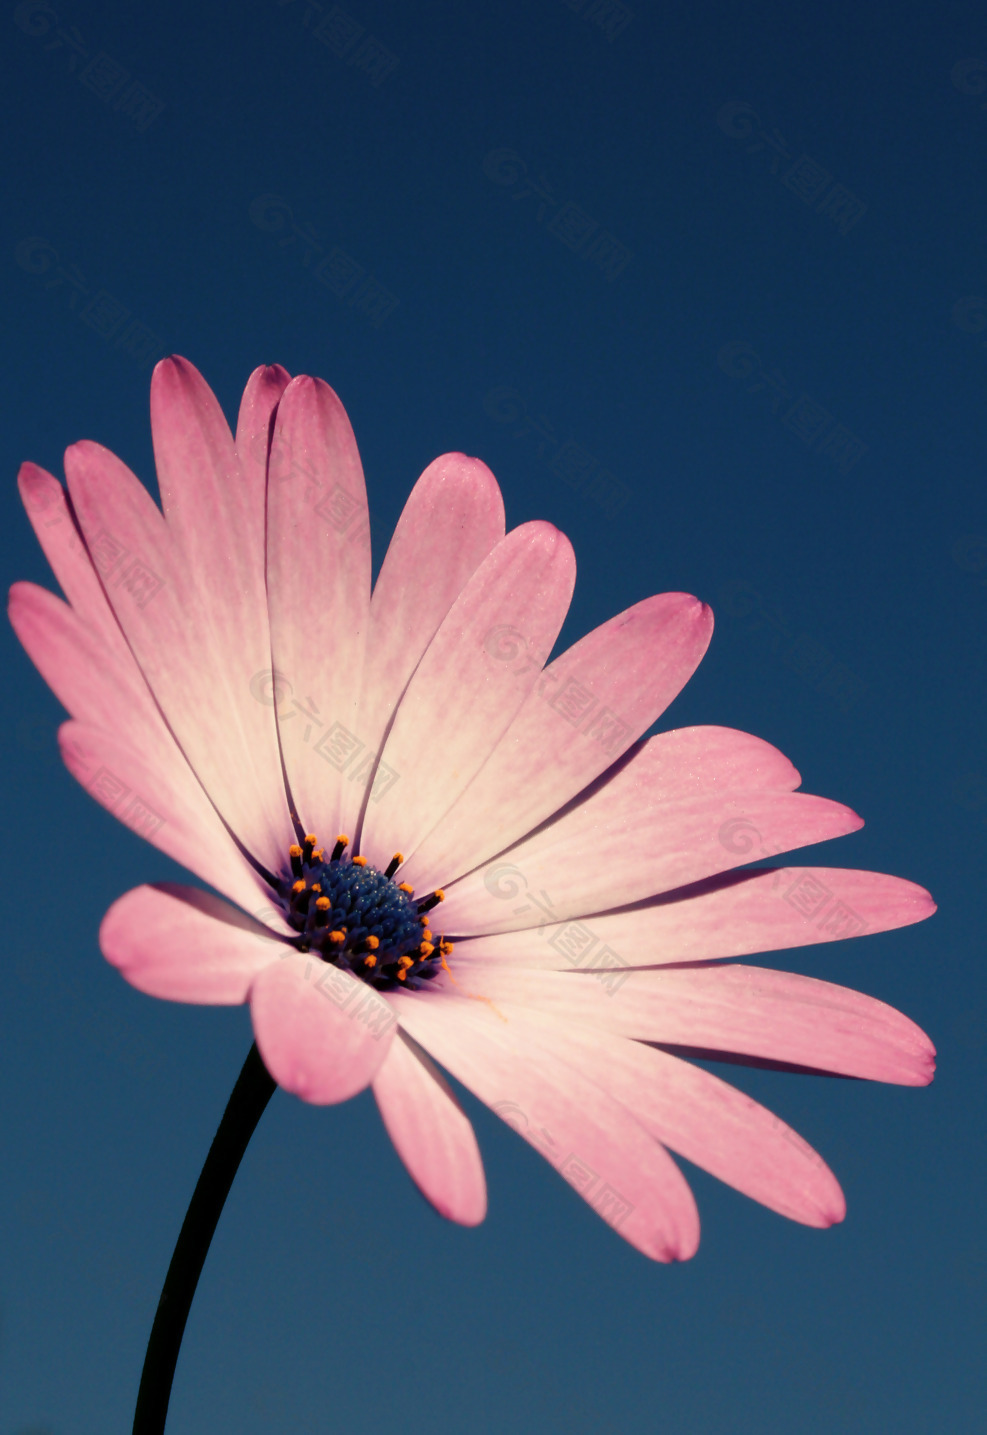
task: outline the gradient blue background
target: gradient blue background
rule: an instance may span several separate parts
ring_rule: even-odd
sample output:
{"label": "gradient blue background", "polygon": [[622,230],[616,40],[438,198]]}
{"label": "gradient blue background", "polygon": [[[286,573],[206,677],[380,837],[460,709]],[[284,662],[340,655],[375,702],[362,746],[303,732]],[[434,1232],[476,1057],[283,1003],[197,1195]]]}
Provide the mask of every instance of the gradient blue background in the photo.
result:
{"label": "gradient blue background", "polygon": [[[1,543],[5,576],[52,582],[15,495],[16,465],[28,457],[59,473],[66,444],[98,438],[154,483],[147,413],[151,361],[176,350],[200,367],[232,418],[250,369],[273,360],[331,381],[350,411],[369,480],[377,562],[412,480],[439,451],[483,456],[502,481],[510,524],[544,516],[571,535],[580,571],[564,642],[653,591],[684,588],[712,603],[718,620],[709,655],[662,725],[719,722],[760,733],[795,760],[807,789],[848,802],[868,820],[864,831],[817,850],[809,860],[894,872],[929,886],[941,911],[923,926],[768,958],[881,996],[925,1026],[940,1050],[940,1073],[927,1091],[719,1066],[816,1144],[845,1185],[848,1219],[827,1233],[794,1226],[690,1167],[704,1228],[699,1255],[680,1267],[655,1266],[626,1246],[533,1151],[467,1094],[489,1174],[490,1215],[475,1232],[445,1224],[414,1192],[367,1096],[324,1110],[277,1093],[251,1145],[211,1252],[187,1331],[168,1428],[171,1432],[711,1432],[967,1432],[983,1428],[985,982],[983,868],[987,797],[984,715],[987,518],[985,510],[987,26],[974,3],[894,5],[643,4],[609,37],[596,0],[345,2],[353,46],[338,55],[314,33],[331,4],[53,4],[4,7],[1,103],[6,138],[0,269],[6,355]],[[171,1249],[208,1144],[251,1038],[247,1012],[162,1004],[132,991],[99,956],[95,933],[107,904],[133,884],[182,874],[93,803],[63,770],[54,744],[60,710],[8,630],[3,645],[4,897],[0,1048],[4,1176],[0,1186],[0,1435],[106,1435],[129,1428],[144,1345]],[[570,439],[624,487],[618,512],[565,482],[556,456]],[[613,278],[556,232],[564,214],[615,237],[632,257]],[[799,431],[799,416],[823,412],[867,449],[856,461]],[[316,263],[339,249],[363,274],[343,296],[318,281]],[[514,150],[545,197],[487,174],[493,150]],[[317,250],[273,228],[268,195],[278,195]],[[377,80],[361,66],[372,38],[398,62]],[[397,303],[373,317],[370,277]]]}

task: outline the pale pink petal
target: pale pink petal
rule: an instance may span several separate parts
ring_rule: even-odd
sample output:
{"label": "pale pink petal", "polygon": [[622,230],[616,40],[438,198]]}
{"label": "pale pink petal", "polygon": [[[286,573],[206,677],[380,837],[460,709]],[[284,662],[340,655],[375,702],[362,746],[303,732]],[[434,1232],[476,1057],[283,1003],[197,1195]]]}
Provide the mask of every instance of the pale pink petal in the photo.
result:
{"label": "pale pink petal", "polygon": [[210,675],[213,686],[226,688],[228,708],[225,730],[255,770],[269,774],[263,797],[282,846],[277,857],[284,859],[283,843],[291,834],[283,825],[285,810],[274,707],[268,693],[272,643],[268,626],[265,560],[267,439],[273,415],[288,377],[282,369],[258,370],[250,379],[241,404],[244,443],[255,443],[244,468],[222,409],[201,375],[187,360],[174,356],[157,364],[151,383],[151,423],[157,472],[168,535],[195,584],[195,607],[186,596],[186,620],[198,627],[206,613],[212,633],[208,645],[216,665]]}
{"label": "pale pink petal", "polygon": [[606,773],[575,800],[580,804],[596,791],[607,787],[612,795],[625,784],[646,794],[648,802],[670,802],[712,794],[727,788],[751,790],[761,789],[791,791],[800,786],[801,777],[788,758],[768,742],[749,733],[720,726],[704,725],[666,731],[642,741],[616,766],[612,777]]}
{"label": "pale pink petal", "polygon": [[111,603],[156,700],[189,761],[216,806],[244,844],[268,868],[280,866],[292,835],[278,759],[272,708],[253,696],[239,656],[230,652],[232,629],[204,603],[198,582],[147,491],[119,459],[98,445],[84,441],[67,450],[65,458],[70,494],[90,551],[94,553]]}
{"label": "pale pink petal", "polygon": [[160,715],[136,665],[112,656],[99,637],[59,597],[25,582],[11,589],[10,618],[19,638],[60,702],[82,721],[63,725],[58,736],[68,770],[98,801],[125,824],[251,911],[265,904],[257,889],[268,890],[237,848]]}
{"label": "pale pink petal", "polygon": [[934,1047],[921,1029],[901,1013],[874,998],[834,984],[803,976],[757,967],[728,965],[673,967],[617,973],[570,973],[475,967],[456,979],[463,994],[480,1000],[529,1007],[622,1036],[670,1045],[729,1052],[784,1062],[839,1074],[905,1085],[927,1085],[934,1072]]}
{"label": "pale pink petal", "polygon": [[365,484],[358,451],[349,421],[336,394],[321,381],[299,375],[287,386],[277,411],[269,465],[267,559],[267,578],[273,664],[277,677],[277,713],[286,774],[301,826],[331,843],[341,824],[343,768],[366,758],[357,725],[370,599],[370,542]]}
{"label": "pale pink petal", "polygon": [[37,537],[66,598],[82,622],[88,625],[117,659],[136,665],[95,570],[70,508],[65,490],[55,477],[34,464],[24,463],[19,471],[18,484],[22,500]]}
{"label": "pale pink petal", "polygon": [[706,796],[665,803],[645,783],[635,783],[633,762],[613,780],[555,822],[448,888],[439,926],[449,934],[467,935],[510,931],[605,911],[679,888],[763,856],[770,856],[859,830],[863,820],[842,804],[817,796],[781,791],[725,791]]}
{"label": "pale pink petal", "polygon": [[257,367],[250,376],[241,399],[235,437],[235,444],[245,491],[249,494],[252,522],[259,523],[262,549],[266,524],[266,508],[267,470],[275,410],[291,377],[281,365],[274,365]]}
{"label": "pale pink petal", "polygon": [[802,946],[898,928],[924,919],[935,911],[935,904],[927,890],[903,878],[853,869],[792,867],[762,869],[721,875],[692,887],[621,910],[594,915],[583,923],[567,923],[473,938],[456,945],[457,967],[490,963],[567,970],[575,966],[591,968],[608,962],[619,968],[712,960]]}
{"label": "pale pink petal", "polygon": [[134,888],[111,905],[100,926],[99,941],[104,956],[137,989],[152,996],[189,1003],[233,1005],[245,1002],[256,975],[279,957],[286,948],[261,925],[210,893],[173,884],[156,884]]}
{"label": "pale pink petal", "polygon": [[[711,610],[690,595],[669,593],[650,598],[621,613],[581,639],[546,668],[493,753],[461,797],[416,852],[404,875],[421,890],[447,883],[520,838],[560,808],[606,769],[656,720],[691,677],[706,650],[712,631]],[[507,671],[526,671],[525,664],[543,661],[550,647],[539,644],[523,618],[503,636],[501,658]]]}
{"label": "pale pink petal", "polygon": [[386,998],[346,972],[309,955],[292,952],[259,972],[250,991],[250,1006],[256,1042],[265,1066],[281,1087],[314,1104],[333,1104],[347,1099],[369,1086],[386,1058],[396,1031],[396,1020]]}
{"label": "pale pink petal", "polygon": [[534,651],[549,651],[568,610],[576,572],[569,540],[550,524],[532,521],[513,530],[488,554],[448,613],[410,681],[385,745],[381,764],[395,776],[386,789],[374,794],[368,807],[360,847],[370,860],[383,867],[395,851],[410,857],[419,842],[465,788],[508,727],[538,677],[537,665],[521,673],[504,661],[500,647],[502,631],[524,625]]}
{"label": "pale pink petal", "polygon": [[[366,753],[376,758],[405,687],[447,612],[481,562],[505,534],[503,501],[494,476],[482,462],[453,452],[436,459],[424,471],[410,494],[395,530],[372,595],[368,647],[373,660],[365,669],[357,730]],[[341,824],[346,833],[357,832],[373,771],[371,767],[363,780],[345,783]]]}
{"label": "pale pink petal", "polygon": [[410,1044],[410,1038],[399,1032],[373,1082],[374,1095],[386,1128],[411,1177],[427,1200],[444,1216],[466,1226],[479,1225],[486,1213],[486,1188],[482,1163],[473,1128],[448,1084],[424,1051]]}
{"label": "pale pink petal", "polygon": [[278,932],[290,931],[272,900],[270,889],[239,851],[195,777],[169,738],[170,748],[147,741],[139,754],[117,733],[69,721],[59,728],[59,744],[66,767],[91,796],[124,824]]}
{"label": "pale pink petal", "polygon": [[627,1109],[657,1140],[703,1169],[780,1214],[810,1226],[826,1227],[844,1219],[845,1203],[840,1186],[825,1162],[792,1128],[754,1100],[703,1069],[655,1048],[561,1022],[555,1024],[550,1041],[541,1029],[540,1038],[561,1057],[574,1063]]}
{"label": "pale pink petal", "polygon": [[[209,615],[214,647],[222,654],[223,666],[213,674],[215,683],[223,683],[232,697],[231,716],[239,724],[253,765],[277,776],[280,764],[270,673],[271,664],[265,572],[266,466],[271,419],[289,377],[282,368],[258,369],[250,378],[241,403],[239,435],[246,451],[242,459],[218,402],[198,371],[186,360],[174,356],[156,365],[151,386],[151,420],[157,471],[168,534],[195,580],[198,610]],[[271,807],[280,816],[285,811],[281,783],[274,780]],[[281,843],[291,840],[290,830],[281,828]],[[187,615],[198,624],[198,612]]]}
{"label": "pale pink petal", "polygon": [[77,612],[56,595],[29,582],[18,582],[11,586],[8,612],[13,628],[35,666],[66,710],[83,721],[120,731],[140,745],[146,740],[159,745],[165,736],[185,766],[184,761],[168,731],[140,671],[125,646],[122,654],[106,645],[104,637],[78,616]]}
{"label": "pale pink petal", "polygon": [[180,547],[203,592],[224,608],[232,603],[227,584],[233,582],[252,606],[258,578],[263,585],[263,494],[245,485],[232,433],[215,396],[195,367],[179,355],[160,360],[153,371],[150,400],[152,437],[162,508],[172,540]]}
{"label": "pale pink petal", "polygon": [[530,1021],[511,1023],[488,1008],[436,990],[422,1000],[413,994],[399,994],[392,1000],[402,1026],[447,1069],[545,1157],[601,1217],[642,1253],[661,1261],[688,1259],[698,1247],[699,1218],[690,1190],[674,1162],[628,1111],[577,1068],[561,1060],[535,1040]]}

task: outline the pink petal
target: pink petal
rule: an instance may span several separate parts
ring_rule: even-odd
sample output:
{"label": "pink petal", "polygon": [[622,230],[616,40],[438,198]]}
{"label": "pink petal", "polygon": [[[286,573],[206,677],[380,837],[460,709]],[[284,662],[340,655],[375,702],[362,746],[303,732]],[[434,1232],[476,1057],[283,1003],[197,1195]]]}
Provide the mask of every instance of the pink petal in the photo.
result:
{"label": "pink petal", "polygon": [[370,599],[370,541],[365,483],[351,424],[336,394],[322,381],[299,375],[288,385],[278,407],[269,465],[267,571],[273,665],[277,675],[278,723],[286,772],[301,824],[330,844],[341,828],[343,766],[367,761],[360,735],[356,732]]}
{"label": "pink petal", "polygon": [[[422,890],[449,882],[530,832],[606,769],[658,718],[695,671],[708,645],[712,630],[711,610],[689,595],[673,593],[650,598],[608,621],[576,643],[547,668],[484,767],[416,853],[407,871],[409,880]],[[513,672],[548,648],[538,649],[521,619],[525,645],[504,667]]]}
{"label": "pink petal", "polygon": [[88,625],[118,660],[124,660],[136,669],[136,665],[111,608],[69,507],[65,490],[55,477],[31,463],[24,463],[19,471],[18,483],[23,503],[42,548],[67,599],[82,622]]}
{"label": "pink petal", "polygon": [[147,742],[140,754],[125,742],[121,735],[75,722],[64,723],[59,730],[59,742],[66,767],[92,797],[124,824],[278,932],[290,931],[271,899],[270,889],[242,856],[195,777],[172,742],[169,749]]}
{"label": "pink petal", "polygon": [[61,598],[31,583],[21,581],[12,585],[8,609],[10,621],[33,663],[65,709],[80,719],[133,737],[140,746],[146,740],[160,747],[165,737],[184,764],[137,666],[124,644],[122,653],[107,647],[103,636],[86,623]]}
{"label": "pink petal", "polygon": [[894,876],[851,869],[790,867],[734,872],[636,906],[593,916],[576,930],[568,923],[474,938],[456,945],[457,966],[492,963],[564,970],[597,966],[599,953],[620,967],[641,967],[733,957],[831,941],[901,927],[924,919],[935,911],[935,903],[924,887]]}
{"label": "pink petal", "polygon": [[[787,757],[771,744],[751,734],[726,727],[705,725],[667,731],[642,741],[637,750],[631,752],[611,778],[607,773],[599,779],[598,788],[608,787],[613,795],[615,784],[626,784],[646,793],[650,802],[669,802],[708,795],[724,789],[792,791],[800,785],[801,777]],[[580,803],[596,790],[596,786],[578,797]],[[633,765],[633,775],[627,770]]]}
{"label": "pink petal", "polygon": [[410,1039],[399,1032],[373,1082],[373,1092],[386,1128],[411,1177],[427,1200],[444,1216],[465,1226],[479,1225],[486,1213],[486,1188],[481,1157],[471,1125],[442,1074],[420,1048],[411,1046]]}
{"label": "pink petal", "polygon": [[[175,355],[156,364],[151,383],[151,426],[161,503],[171,538],[181,549],[191,571],[195,573],[201,590],[224,609],[233,607],[234,593],[253,608],[263,583],[264,493],[258,486],[245,484],[232,434],[216,398],[193,364]],[[223,614],[225,622],[235,621],[235,613]]]}
{"label": "pink petal", "polygon": [[163,721],[134,662],[117,660],[103,645],[103,640],[60,599],[33,584],[19,583],[11,589],[10,616],[16,632],[41,673],[61,703],[83,721],[63,725],[58,738],[68,770],[107,809],[135,831],[250,910],[266,905],[267,888],[245,861]]}
{"label": "pink petal", "polygon": [[845,1218],[845,1201],[837,1180],[823,1160],[795,1131],[761,1105],[707,1071],[654,1048],[559,1022],[551,1037],[551,1047],[561,1057],[575,1063],[615,1099],[625,1106],[652,1136],[693,1163],[780,1214],[810,1226],[827,1227]]}
{"label": "pink petal", "polygon": [[773,855],[859,830],[863,821],[846,806],[821,797],[782,791],[732,791],[665,803],[649,784],[644,763],[639,785],[633,761],[612,780],[555,822],[448,888],[440,925],[445,932],[466,935],[516,930],[608,910],[679,888],[763,856]]}
{"label": "pink petal", "polygon": [[205,612],[213,632],[212,647],[221,656],[212,678],[229,692],[228,721],[239,727],[253,765],[272,774],[265,796],[282,844],[291,835],[283,825],[284,803],[274,711],[265,684],[271,665],[271,640],[268,626],[265,557],[267,439],[273,414],[288,377],[282,369],[258,370],[250,379],[241,404],[241,419],[247,426],[242,438],[255,444],[244,472],[230,429],[214,394],[194,366],[178,356],[161,361],[154,370],[151,388],[151,420],[156,466],[169,537],[180,554],[196,588],[196,626]]}
{"label": "pink petal", "polygon": [[369,805],[360,847],[372,862],[383,866],[397,850],[408,856],[465,788],[508,727],[538,677],[537,666],[519,674],[504,660],[499,641],[504,631],[524,627],[533,651],[549,651],[565,618],[574,585],[574,559],[568,539],[550,524],[532,521],[512,531],[488,554],[448,613],[410,681],[387,740],[382,761],[396,777]]}
{"label": "pink petal", "polygon": [[[387,551],[371,600],[368,652],[373,656],[365,671],[357,731],[367,753],[376,756],[407,683],[443,619],[473,573],[505,534],[503,501],[493,473],[478,460],[454,453],[441,456],[426,468],[410,494]],[[365,780],[345,783],[342,828],[348,833],[358,831],[369,783]]]}
{"label": "pink petal", "polygon": [[259,973],[250,992],[251,1012],[257,1046],[270,1073],[283,1088],[314,1104],[333,1104],[347,1099],[370,1085],[386,1058],[396,1031],[396,1021],[387,999],[346,972],[309,955],[291,952]]}
{"label": "pink petal", "polygon": [[267,471],[272,429],[272,416],[291,377],[283,367],[276,365],[260,366],[250,375],[241,400],[235,438],[235,443],[244,489],[248,493],[252,521],[259,522],[262,548],[266,523]]}
{"label": "pink petal", "polygon": [[537,1039],[530,1023],[504,1021],[497,1013],[442,992],[430,992],[424,1001],[412,994],[399,994],[392,1000],[402,1026],[456,1077],[540,1152],[601,1216],[642,1253],[661,1261],[690,1258],[698,1246],[698,1216],[690,1190],[674,1162],[629,1113],[577,1067],[562,1061]]}
{"label": "pink petal", "polygon": [[136,477],[110,452],[85,441],[67,450],[65,459],[71,497],[90,551],[96,553],[109,599],[147,681],[172,731],[213,802],[249,850],[269,868],[283,863],[285,844],[292,834],[280,772],[273,709],[253,694],[238,636],[253,622],[263,634],[265,613],[244,610],[233,618],[234,598],[213,612],[179,545],[173,542],[160,512]]}
{"label": "pink petal", "polygon": [[639,1040],[740,1054],[797,1064],[838,1074],[905,1085],[925,1085],[933,1079],[935,1051],[927,1036],[907,1017],[876,999],[834,984],[799,975],[755,967],[732,965],[711,967],[669,967],[625,973],[567,973],[478,967],[456,980],[463,993],[477,999],[550,1011],[552,1016]]}
{"label": "pink petal", "polygon": [[100,927],[99,939],[102,953],[136,989],[153,996],[187,1003],[232,1005],[243,1003],[257,974],[278,959],[284,949],[268,930],[212,894],[171,883],[134,888],[111,905]]}
{"label": "pink petal", "polygon": [[[151,418],[157,471],[169,537],[179,551],[195,581],[198,605],[207,614],[225,662],[216,675],[233,695],[232,714],[243,730],[254,761],[276,774],[280,766],[269,677],[271,666],[265,571],[266,469],[271,418],[289,377],[282,368],[258,369],[250,378],[241,403],[239,436],[246,451],[242,460],[216,398],[197,370],[186,360],[174,356],[156,365],[151,386]],[[272,805],[279,814],[284,810],[280,782],[275,782]],[[290,832],[282,829],[282,841],[290,840]]]}

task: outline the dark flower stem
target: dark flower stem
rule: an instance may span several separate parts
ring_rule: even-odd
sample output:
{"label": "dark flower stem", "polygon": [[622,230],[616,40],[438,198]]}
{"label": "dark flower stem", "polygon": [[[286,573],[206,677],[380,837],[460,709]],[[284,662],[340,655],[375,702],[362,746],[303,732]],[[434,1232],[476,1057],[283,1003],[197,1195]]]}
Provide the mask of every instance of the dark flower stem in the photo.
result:
{"label": "dark flower stem", "polygon": [[163,1435],[173,1379],[187,1318],[210,1243],[246,1147],[276,1087],[253,1044],[237,1080],[199,1178],[177,1242],[160,1297],[146,1353],[133,1424],[133,1435]]}

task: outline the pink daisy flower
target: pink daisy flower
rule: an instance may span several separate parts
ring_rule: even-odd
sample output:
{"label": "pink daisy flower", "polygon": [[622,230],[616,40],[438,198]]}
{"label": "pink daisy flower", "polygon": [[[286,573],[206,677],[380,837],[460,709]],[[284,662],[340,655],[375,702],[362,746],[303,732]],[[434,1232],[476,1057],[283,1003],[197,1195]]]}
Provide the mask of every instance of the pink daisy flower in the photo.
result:
{"label": "pink daisy flower", "polygon": [[895,876],[841,869],[735,870],[748,860],[851,833],[862,821],[842,803],[799,793],[796,769],[767,742],[723,727],[691,727],[641,740],[698,667],[712,633],[710,609],[684,593],[648,598],[600,626],[546,666],[574,589],[573,549],[550,523],[528,522],[506,534],[500,489],[483,463],[455,453],[434,460],[412,490],[372,592],[367,498],[357,446],[339,398],[321,381],[260,367],[247,382],[234,438],[211,391],[191,364],[174,357],[155,369],[150,410],[163,513],[120,459],[91,441],[67,449],[67,488],[31,463],[19,475],[26,509],[68,601],[26,582],[12,588],[10,617],[28,653],[71,717],[58,734],[67,767],[104,806],[228,899],[173,884],[137,887],[112,905],[99,932],[103,953],[138,990],[176,1001],[250,1005],[257,1049],[279,1085],[312,1103],[337,1103],[371,1085],[385,1125],[414,1182],[443,1215],[469,1226],[485,1216],[485,1179],[473,1131],[439,1067],[445,1068],[526,1138],[627,1241],[654,1260],[688,1259],[699,1243],[697,1207],[672,1151],[796,1222],[824,1227],[844,1217],[843,1194],[825,1162],[775,1115],[674,1051],[718,1052],[882,1081],[921,1086],[932,1080],[934,1049],[919,1027],[884,1003],[826,981],[720,960],[903,926],[935,910],[925,890]]}

